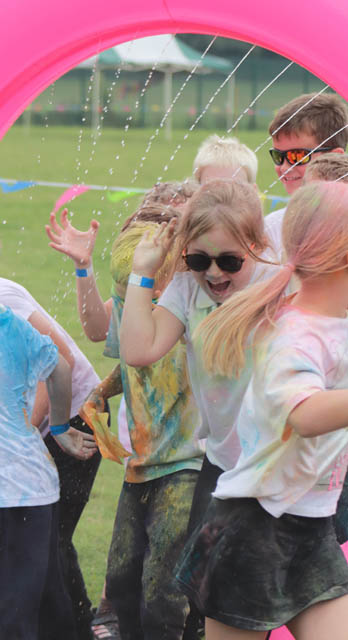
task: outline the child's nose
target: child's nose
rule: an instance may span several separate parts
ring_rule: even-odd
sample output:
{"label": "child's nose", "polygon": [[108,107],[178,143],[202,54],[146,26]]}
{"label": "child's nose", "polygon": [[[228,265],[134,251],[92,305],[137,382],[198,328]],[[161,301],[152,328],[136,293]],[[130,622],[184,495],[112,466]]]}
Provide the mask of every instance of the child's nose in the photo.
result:
{"label": "child's nose", "polygon": [[215,260],[212,260],[211,264],[208,270],[206,271],[207,275],[214,277],[218,277],[220,276],[222,272],[220,268],[218,266]]}

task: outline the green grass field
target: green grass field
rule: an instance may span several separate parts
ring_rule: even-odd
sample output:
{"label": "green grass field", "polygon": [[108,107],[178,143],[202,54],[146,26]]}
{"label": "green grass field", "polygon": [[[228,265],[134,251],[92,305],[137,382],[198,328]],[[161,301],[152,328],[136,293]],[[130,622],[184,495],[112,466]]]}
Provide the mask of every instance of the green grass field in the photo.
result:
{"label": "green grass field", "polygon": [[[201,130],[192,133],[185,139],[186,131],[175,131],[171,142],[165,141],[162,129],[152,142],[150,152],[145,152],[153,132],[149,130],[124,131],[108,129],[95,139],[89,129],[46,127],[28,129],[19,125],[12,128],[2,141],[2,153],[0,159],[0,179],[7,179],[93,184],[130,187],[135,174],[134,188],[149,188],[157,180],[183,179],[191,174],[193,158],[201,141],[211,133]],[[94,365],[100,376],[104,377],[113,366],[113,362],[102,355],[103,345],[89,342],[81,329],[76,308],[74,268],[71,262],[48,247],[48,239],[43,229],[55,202],[64,190],[63,187],[35,187],[1,195],[0,232],[2,251],[0,256],[1,276],[15,280],[26,287],[34,296],[69,332]],[[107,554],[123,471],[122,467],[112,462],[102,461],[90,500],[80,521],[75,541],[90,597],[96,605],[103,585]],[[101,224],[95,251],[94,266],[102,296],[106,299],[110,294],[109,256],[112,242],[119,230],[121,221],[137,206],[138,196],[117,204],[108,200],[106,191],[89,191],[70,203],[69,209],[73,215],[72,223],[85,230],[94,216]],[[275,174],[268,152],[269,142],[259,153],[259,187],[264,191],[274,179]],[[267,138],[266,131],[242,132],[239,138],[253,149]],[[113,429],[117,430],[116,421],[117,400],[112,403]],[[282,186],[278,183],[271,192],[285,196]],[[178,145],[182,145],[173,160],[171,158]]]}

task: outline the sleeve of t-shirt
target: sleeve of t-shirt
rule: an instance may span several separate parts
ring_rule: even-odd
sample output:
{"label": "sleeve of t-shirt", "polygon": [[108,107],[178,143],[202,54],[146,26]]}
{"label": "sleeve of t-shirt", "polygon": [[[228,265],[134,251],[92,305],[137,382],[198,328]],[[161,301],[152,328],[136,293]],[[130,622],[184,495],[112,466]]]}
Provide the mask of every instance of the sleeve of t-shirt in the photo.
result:
{"label": "sleeve of t-shirt", "polygon": [[118,332],[117,311],[115,307],[115,303],[113,303],[109,325],[105,346],[104,350],[103,355],[111,358],[120,359],[119,339]]}
{"label": "sleeve of t-shirt", "polygon": [[315,349],[307,352],[296,346],[290,347],[288,346],[273,354],[268,363],[259,382],[262,387],[261,392],[266,399],[268,414],[280,425],[286,424],[290,413],[302,402],[315,393],[326,389],[325,371],[319,354]]}
{"label": "sleeve of t-shirt", "polygon": [[26,320],[31,316],[33,312],[37,311],[37,309],[34,305],[31,300],[30,294],[26,290],[19,287],[14,287],[7,285],[3,288],[0,288],[0,302],[10,307],[13,312]]}
{"label": "sleeve of t-shirt", "polygon": [[158,306],[161,306],[165,308],[178,318],[185,327],[187,323],[187,314],[189,294],[189,285],[187,277],[188,273],[176,273],[173,279],[169,284],[167,288],[165,289],[158,302]]}
{"label": "sleeve of t-shirt", "polygon": [[22,325],[21,330],[25,338],[26,343],[28,366],[28,383],[31,387],[39,380],[45,381],[57,365],[59,357],[58,349],[49,336],[41,334],[27,322],[20,318],[17,319]]}

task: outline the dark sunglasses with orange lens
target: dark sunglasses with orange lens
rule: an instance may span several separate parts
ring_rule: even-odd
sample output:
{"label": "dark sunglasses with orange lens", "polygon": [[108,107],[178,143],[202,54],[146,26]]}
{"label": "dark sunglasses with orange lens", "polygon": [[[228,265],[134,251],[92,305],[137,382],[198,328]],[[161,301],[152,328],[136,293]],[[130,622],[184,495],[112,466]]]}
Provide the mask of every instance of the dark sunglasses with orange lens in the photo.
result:
{"label": "dark sunglasses with orange lens", "polygon": [[215,261],[220,270],[231,273],[235,273],[241,270],[245,257],[239,257],[232,254],[226,254],[215,257],[212,257],[206,254],[194,253],[192,254],[183,254],[183,258],[188,268],[193,271],[200,272],[205,271],[209,269],[213,260]]}
{"label": "dark sunglasses with orange lens", "polygon": [[304,148],[300,148],[285,150],[281,150],[274,148],[270,149],[269,152],[271,156],[274,163],[278,166],[282,165],[285,159],[291,165],[299,164],[302,165],[307,164],[311,159],[311,155],[314,153],[329,151],[333,149],[330,147],[322,147],[314,150]]}

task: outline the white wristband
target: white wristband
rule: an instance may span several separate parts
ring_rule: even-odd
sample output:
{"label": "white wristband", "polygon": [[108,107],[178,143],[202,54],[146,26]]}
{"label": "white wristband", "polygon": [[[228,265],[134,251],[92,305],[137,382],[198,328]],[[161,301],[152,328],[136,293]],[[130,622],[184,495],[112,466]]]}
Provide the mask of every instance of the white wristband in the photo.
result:
{"label": "white wristband", "polygon": [[131,273],[128,279],[128,284],[131,284],[142,287],[152,289],[155,281],[154,278],[150,278],[133,273]]}

